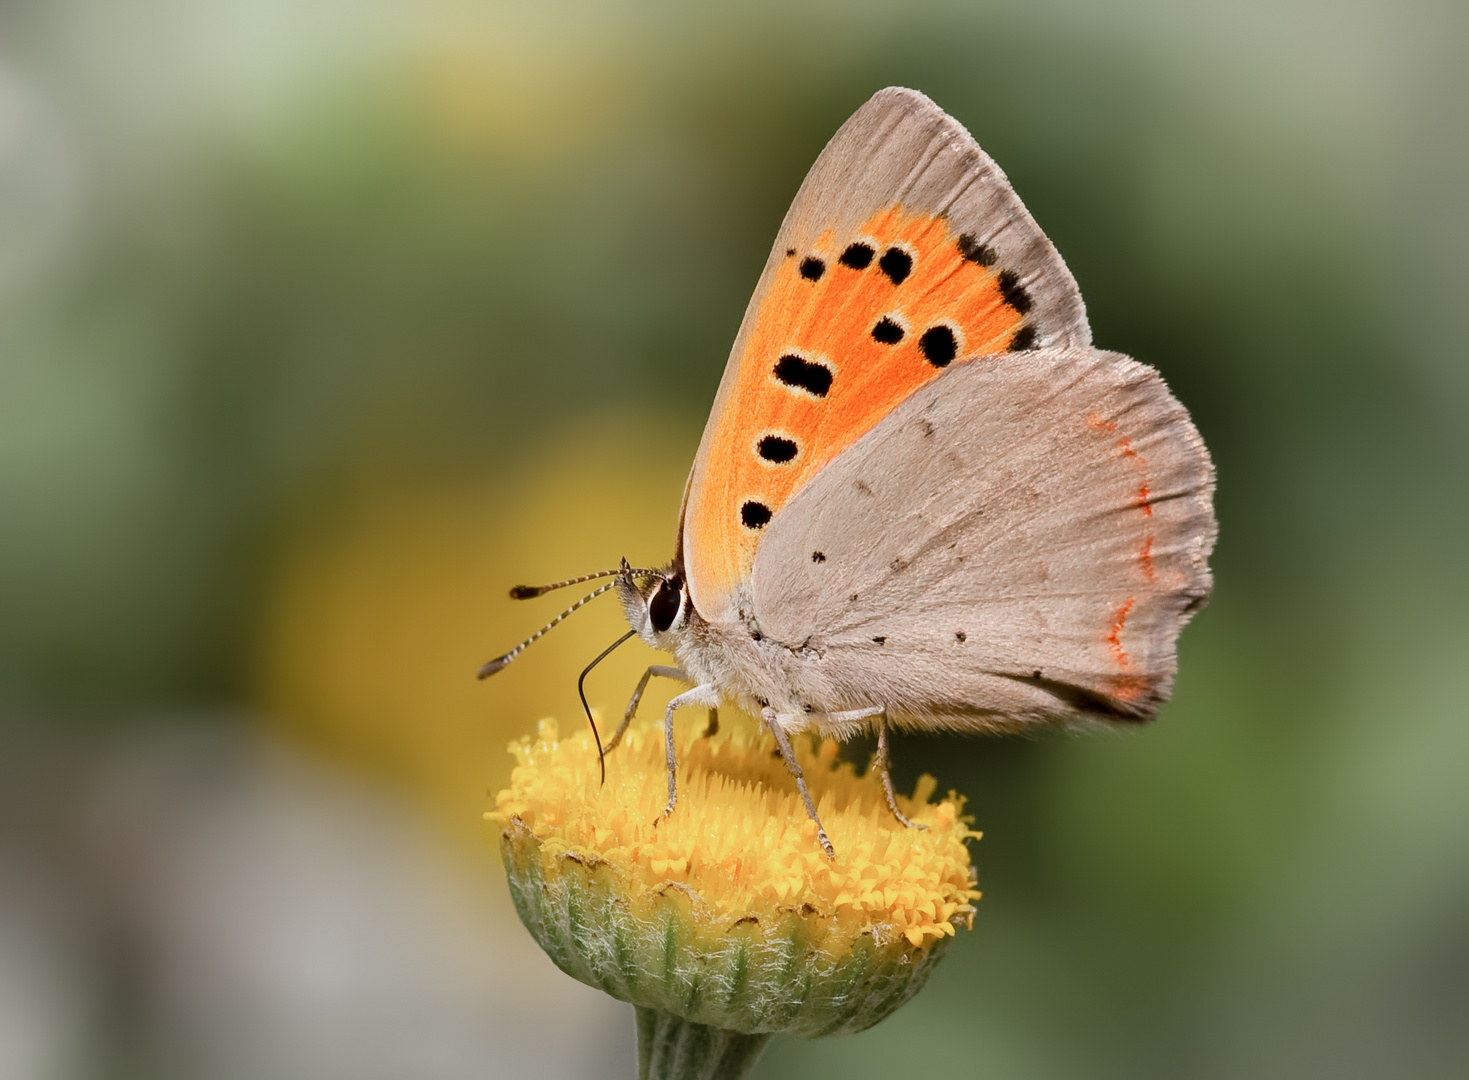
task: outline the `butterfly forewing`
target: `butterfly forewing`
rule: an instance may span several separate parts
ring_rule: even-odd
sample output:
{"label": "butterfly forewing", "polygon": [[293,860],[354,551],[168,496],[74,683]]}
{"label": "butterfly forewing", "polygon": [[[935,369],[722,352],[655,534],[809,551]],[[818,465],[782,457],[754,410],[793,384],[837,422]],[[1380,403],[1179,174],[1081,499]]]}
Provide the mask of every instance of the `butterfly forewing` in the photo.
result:
{"label": "butterfly forewing", "polygon": [[876,95],[838,131],[809,174],[788,213],[736,341],[700,449],[686,498],[680,546],[695,607],[708,620],[733,620],[747,604],[747,582],[766,529],[801,489],[901,403],[964,357],[980,354],[1023,355],[1035,349],[1089,344],[1090,336],[1079,294],[1068,270],[1000,172],[958,123],[913,90],[887,89]]}

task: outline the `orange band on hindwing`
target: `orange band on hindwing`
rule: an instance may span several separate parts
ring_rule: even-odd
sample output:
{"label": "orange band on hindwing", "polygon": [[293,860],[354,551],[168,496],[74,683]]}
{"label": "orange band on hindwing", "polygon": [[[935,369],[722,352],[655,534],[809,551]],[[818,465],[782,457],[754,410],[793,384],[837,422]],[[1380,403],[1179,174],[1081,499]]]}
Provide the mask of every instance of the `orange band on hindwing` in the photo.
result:
{"label": "orange band on hindwing", "polygon": [[683,552],[694,596],[707,602],[728,596],[739,579],[749,574],[763,527],[815,473],[872,428],[898,404],[957,359],[1029,348],[1035,333],[1024,320],[1032,300],[1012,271],[995,264],[994,252],[973,238],[954,234],[945,218],[910,214],[895,205],[875,215],[849,234],[824,233],[806,250],[791,249],[778,267],[737,364],[737,383],[718,417],[698,486],[690,492],[685,529],[693,543]]}

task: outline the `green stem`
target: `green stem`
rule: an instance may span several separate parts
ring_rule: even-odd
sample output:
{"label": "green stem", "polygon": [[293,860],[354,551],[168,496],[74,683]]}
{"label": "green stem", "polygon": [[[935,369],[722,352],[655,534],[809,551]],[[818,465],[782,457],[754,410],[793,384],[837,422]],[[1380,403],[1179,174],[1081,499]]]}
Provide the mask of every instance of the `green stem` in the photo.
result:
{"label": "green stem", "polygon": [[639,1080],[737,1080],[748,1075],[771,1037],[771,1033],[746,1034],[692,1022],[651,1008],[637,1006]]}

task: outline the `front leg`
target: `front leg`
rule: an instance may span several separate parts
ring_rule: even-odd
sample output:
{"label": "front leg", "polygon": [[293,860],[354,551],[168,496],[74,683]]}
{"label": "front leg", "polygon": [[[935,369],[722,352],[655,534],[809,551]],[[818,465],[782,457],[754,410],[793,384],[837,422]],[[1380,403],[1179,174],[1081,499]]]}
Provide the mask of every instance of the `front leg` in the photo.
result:
{"label": "front leg", "polygon": [[835,859],[835,851],[821,823],[800,766],[778,715],[773,708],[767,707],[762,710],[762,717],[766,725],[775,737],[785,763],[795,779],[799,793],[811,819],[816,824],[818,840],[829,859]]}
{"label": "front leg", "polygon": [[665,730],[666,758],[668,774],[668,799],[663,817],[669,816],[676,807],[676,759],[674,741],[673,716],[676,709],[686,706],[695,705],[716,706],[720,699],[716,688],[711,684],[703,684],[676,696],[668,704],[665,715]]}
{"label": "front leg", "polygon": [[624,716],[618,728],[604,750],[604,754],[609,752],[619,744],[635,714],[651,677],[655,676],[664,677],[687,683],[692,682],[688,675],[676,666],[652,665],[645,672],[639,681],[626,708]]}

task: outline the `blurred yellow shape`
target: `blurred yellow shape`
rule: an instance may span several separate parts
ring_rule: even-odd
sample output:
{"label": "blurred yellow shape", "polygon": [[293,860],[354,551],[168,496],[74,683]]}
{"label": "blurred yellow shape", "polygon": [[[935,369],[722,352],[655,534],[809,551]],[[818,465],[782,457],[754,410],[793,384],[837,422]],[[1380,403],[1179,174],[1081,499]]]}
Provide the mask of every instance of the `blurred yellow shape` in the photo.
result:
{"label": "blurred yellow shape", "polygon": [[[581,423],[549,436],[540,463],[518,475],[418,485],[367,471],[288,526],[267,600],[260,641],[256,700],[271,723],[328,755],[397,783],[424,797],[466,843],[482,846],[478,823],[487,793],[507,782],[512,764],[504,745],[549,711],[580,716],[575,679],[586,663],[627,628],[614,598],[599,599],[555,630],[504,671],[482,683],[474,677],[480,663],[504,652],[580,595],[559,594],[520,603],[507,598],[511,584],[548,581],[615,565],[624,554],[637,565],[659,565],[671,557],[679,501],[694,442],[693,430],[666,435],[667,424],[635,416]],[[637,677],[660,656],[634,640],[616,653],[587,681],[590,700],[620,715]],[[674,687],[654,684],[643,706],[658,713]]]}

